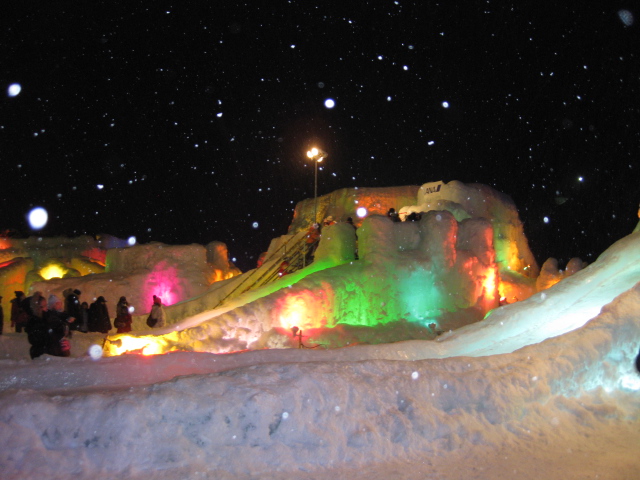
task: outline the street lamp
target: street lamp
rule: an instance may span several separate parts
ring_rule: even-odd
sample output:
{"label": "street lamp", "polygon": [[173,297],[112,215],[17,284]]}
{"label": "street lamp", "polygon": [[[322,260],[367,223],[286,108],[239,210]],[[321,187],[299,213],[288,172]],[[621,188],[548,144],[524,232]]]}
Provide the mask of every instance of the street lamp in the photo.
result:
{"label": "street lamp", "polygon": [[307,156],[310,160],[314,161],[315,166],[314,187],[314,223],[318,223],[317,220],[317,185],[318,167],[318,163],[327,157],[327,153],[320,150],[315,147],[307,152]]}

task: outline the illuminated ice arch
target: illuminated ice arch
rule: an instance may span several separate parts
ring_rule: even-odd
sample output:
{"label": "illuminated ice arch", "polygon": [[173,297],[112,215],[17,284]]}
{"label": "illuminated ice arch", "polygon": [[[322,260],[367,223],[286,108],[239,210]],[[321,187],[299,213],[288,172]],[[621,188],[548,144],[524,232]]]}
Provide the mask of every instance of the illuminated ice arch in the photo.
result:
{"label": "illuminated ice arch", "polygon": [[[409,359],[413,360],[493,356],[503,354],[516,354],[521,350],[532,355],[550,355],[554,358],[564,352],[567,341],[586,343],[575,348],[584,348],[589,361],[560,365],[565,369],[571,369],[571,378],[567,380],[566,373],[549,370],[545,375],[558,376],[563,392],[574,393],[582,388],[591,389],[602,386],[606,390],[617,388],[630,390],[636,388],[634,362],[640,338],[635,316],[628,312],[636,311],[628,306],[640,304],[640,284],[634,287],[640,276],[640,233],[625,237],[601,255],[595,263],[548,289],[520,302],[496,309],[482,321],[445,333],[435,342],[423,341],[375,346],[375,359]],[[242,306],[235,315],[236,310],[204,312],[188,319],[173,327],[171,333],[155,336],[140,336],[135,340],[120,340],[117,336],[106,343],[110,356],[125,352],[116,345],[135,341],[137,347],[148,352],[163,353],[179,349],[178,345],[191,338],[197,338],[200,351],[216,351],[207,348],[207,342],[231,340],[227,326],[239,321],[237,328],[244,335],[257,337],[269,329],[268,321],[258,318],[248,322],[246,312],[274,311],[276,297],[268,296],[255,300],[248,311]],[[313,312],[306,311],[317,301],[319,306],[325,301],[317,290],[310,292],[312,298],[303,295],[284,304],[289,320],[287,324],[313,318]],[[612,324],[619,316],[630,325],[622,328]],[[624,313],[614,312],[610,321],[606,309],[619,308]],[[252,326],[262,329],[252,333],[246,330]],[[368,350],[362,349],[362,359],[367,360]],[[526,355],[520,354],[519,358],[526,363]],[[610,303],[603,313],[598,314],[603,307]],[[555,354],[548,349],[561,349]],[[219,334],[220,338],[204,337]],[[589,348],[589,342],[598,345]],[[589,341],[582,340],[585,335]]]}

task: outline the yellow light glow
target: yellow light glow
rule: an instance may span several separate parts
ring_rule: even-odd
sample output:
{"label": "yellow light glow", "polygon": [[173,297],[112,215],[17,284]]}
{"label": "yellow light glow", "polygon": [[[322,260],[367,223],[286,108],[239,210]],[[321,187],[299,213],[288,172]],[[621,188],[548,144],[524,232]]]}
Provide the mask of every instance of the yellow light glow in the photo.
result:
{"label": "yellow light glow", "polygon": [[163,353],[163,349],[161,344],[155,342],[150,344],[143,348],[142,353],[144,355],[153,355]]}
{"label": "yellow light glow", "polygon": [[105,341],[104,352],[106,356],[116,356],[127,352],[140,351],[152,343],[154,343],[154,337],[150,336],[139,337],[135,337],[127,335],[119,336],[118,339]]}
{"label": "yellow light glow", "polygon": [[177,332],[172,332],[167,334],[158,336],[152,335],[145,335],[140,337],[128,335],[117,335],[112,338],[108,338],[104,346],[104,356],[116,356],[128,353],[140,353],[143,355],[153,355],[165,353],[176,349],[175,344],[178,340],[178,336]]}
{"label": "yellow light glow", "polygon": [[64,269],[58,265],[52,264],[44,267],[39,272],[40,276],[46,280],[49,280],[53,278],[63,278],[63,277],[67,270]]}

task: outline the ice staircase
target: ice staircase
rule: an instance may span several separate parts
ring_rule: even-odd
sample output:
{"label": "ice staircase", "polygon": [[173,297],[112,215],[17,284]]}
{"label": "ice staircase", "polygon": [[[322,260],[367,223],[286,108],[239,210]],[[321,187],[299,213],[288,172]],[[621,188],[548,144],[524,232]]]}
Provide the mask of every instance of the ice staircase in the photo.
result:
{"label": "ice staircase", "polygon": [[289,236],[282,244],[267,255],[264,260],[261,266],[245,274],[246,278],[241,282],[219,302],[216,308],[233,299],[249,291],[260,287],[270,283],[280,278],[285,274],[291,273],[300,269],[306,266],[305,260],[307,251],[306,236],[307,232],[303,230],[294,235]]}

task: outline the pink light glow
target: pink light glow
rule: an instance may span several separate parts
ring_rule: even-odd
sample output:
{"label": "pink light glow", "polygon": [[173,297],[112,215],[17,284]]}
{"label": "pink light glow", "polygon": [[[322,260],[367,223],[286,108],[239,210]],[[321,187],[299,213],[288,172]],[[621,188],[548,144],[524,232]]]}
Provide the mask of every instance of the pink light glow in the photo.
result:
{"label": "pink light glow", "polygon": [[154,295],[162,299],[162,305],[171,305],[183,300],[187,297],[182,286],[175,267],[168,267],[165,262],[161,262],[156,267],[154,271],[150,273],[145,282],[145,290],[143,298],[148,299],[149,303],[147,309],[151,309],[151,300]]}

